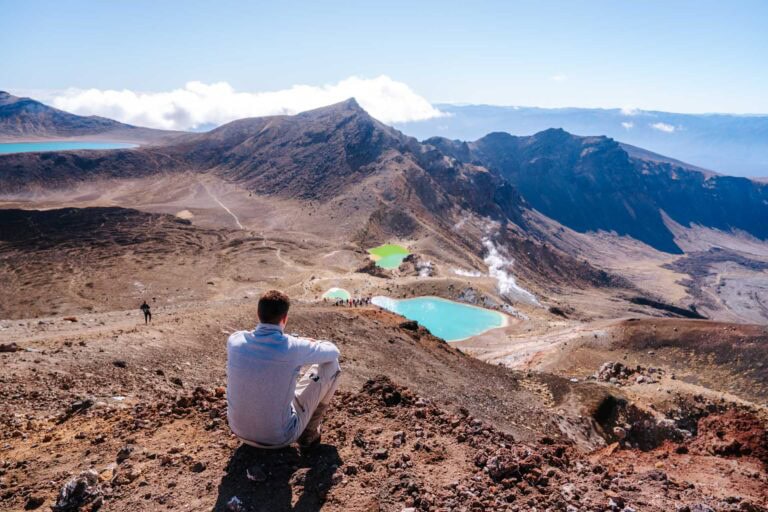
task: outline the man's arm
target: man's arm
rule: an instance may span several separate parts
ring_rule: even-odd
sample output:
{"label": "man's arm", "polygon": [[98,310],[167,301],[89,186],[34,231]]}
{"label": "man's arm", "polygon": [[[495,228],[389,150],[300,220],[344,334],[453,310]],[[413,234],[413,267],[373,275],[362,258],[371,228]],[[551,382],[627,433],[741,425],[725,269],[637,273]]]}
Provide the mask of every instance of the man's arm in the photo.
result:
{"label": "man's arm", "polygon": [[307,338],[292,337],[294,342],[299,349],[300,359],[302,365],[316,364],[320,364],[334,361],[338,359],[340,352],[336,345],[328,341],[318,340]]}

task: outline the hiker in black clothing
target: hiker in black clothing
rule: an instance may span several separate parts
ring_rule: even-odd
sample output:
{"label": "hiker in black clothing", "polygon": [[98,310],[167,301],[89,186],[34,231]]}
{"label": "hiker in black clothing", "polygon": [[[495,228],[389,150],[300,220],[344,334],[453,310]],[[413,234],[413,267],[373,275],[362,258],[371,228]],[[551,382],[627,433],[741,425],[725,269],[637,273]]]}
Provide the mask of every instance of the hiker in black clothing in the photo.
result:
{"label": "hiker in black clothing", "polygon": [[151,317],[150,306],[144,301],[140,307],[140,308],[144,314],[145,320],[145,324],[147,324],[151,321]]}

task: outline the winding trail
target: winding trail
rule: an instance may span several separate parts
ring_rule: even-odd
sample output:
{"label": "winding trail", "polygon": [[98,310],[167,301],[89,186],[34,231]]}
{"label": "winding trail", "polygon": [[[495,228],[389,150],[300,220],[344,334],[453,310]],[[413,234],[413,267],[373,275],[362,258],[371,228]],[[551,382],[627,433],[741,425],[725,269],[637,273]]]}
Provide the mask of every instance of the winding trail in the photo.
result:
{"label": "winding trail", "polygon": [[[295,268],[299,266],[294,262],[289,261],[284,258],[281,254],[281,248],[275,248],[276,252],[276,256],[278,260],[282,262],[286,266]],[[266,236],[263,231],[259,234],[262,238],[262,246],[267,248],[267,240]]]}
{"label": "winding trail", "polygon": [[237,226],[241,229],[246,229],[239,220],[235,213],[233,212],[225,205],[218,199],[218,197],[211,193],[211,192],[205,184],[201,182],[202,187],[205,189],[206,193],[224,209],[228,214],[232,216]]}

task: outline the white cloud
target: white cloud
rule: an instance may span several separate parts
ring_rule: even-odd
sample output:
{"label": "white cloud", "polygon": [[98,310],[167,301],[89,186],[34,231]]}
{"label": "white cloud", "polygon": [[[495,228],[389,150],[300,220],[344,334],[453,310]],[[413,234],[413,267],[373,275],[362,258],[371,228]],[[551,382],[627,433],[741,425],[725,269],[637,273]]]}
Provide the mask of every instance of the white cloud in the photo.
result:
{"label": "white cloud", "polygon": [[551,77],[550,77],[552,81],[561,82],[567,80],[567,75],[563,74],[557,74]]}
{"label": "white cloud", "polygon": [[632,107],[626,106],[628,107],[622,107],[621,110],[621,114],[625,116],[635,116],[641,113],[642,112],[639,108]]}
{"label": "white cloud", "polygon": [[624,129],[629,130],[633,128],[634,127],[634,123],[632,122],[622,122],[621,124]]}
{"label": "white cloud", "polygon": [[130,90],[71,89],[54,94],[52,104],[57,108],[82,115],[98,115],[141,126],[166,129],[191,129],[207,125],[220,125],[239,118],[296,113],[339,102],[352,97],[372,116],[387,124],[428,119],[445,115],[405,84],[383,75],[372,79],[351,77],[334,84],[320,86],[296,85],[284,90],[256,92],[237,92],[226,82],[207,84],[196,81],[189,82],[182,88],[164,92],[138,92]]}
{"label": "white cloud", "polygon": [[660,122],[659,122],[648,125],[653,128],[653,129],[667,133],[671,133],[675,132],[676,128],[672,125],[666,123]]}

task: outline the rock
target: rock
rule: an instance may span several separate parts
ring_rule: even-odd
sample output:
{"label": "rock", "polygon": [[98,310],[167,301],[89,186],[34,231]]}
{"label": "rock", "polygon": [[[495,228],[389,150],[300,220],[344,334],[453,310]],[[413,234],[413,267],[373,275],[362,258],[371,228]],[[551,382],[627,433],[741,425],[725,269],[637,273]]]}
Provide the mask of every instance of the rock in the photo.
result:
{"label": "rock", "polygon": [[102,491],[98,484],[99,480],[98,475],[94,470],[88,470],[82,472],[77,476],[69,480],[61,489],[58,495],[56,503],[52,507],[52,512],[78,512],[84,505],[91,504],[91,510],[95,510],[93,506],[98,503],[101,498]]}
{"label": "rock", "polygon": [[214,391],[215,396],[220,398],[226,395],[226,388],[222,386],[218,386],[220,387],[216,387]]}
{"label": "rock", "polygon": [[267,481],[267,475],[259,465],[254,465],[246,469],[246,475],[247,479],[253,482],[259,483]]}
{"label": "rock", "polygon": [[609,498],[608,503],[608,507],[610,510],[618,512],[623,510],[625,506],[625,502],[623,498],[616,496]]}
{"label": "rock", "polygon": [[42,506],[45,501],[45,498],[40,496],[32,495],[27,500],[24,507],[25,510],[34,510]]}
{"label": "rock", "polygon": [[374,459],[379,460],[383,460],[388,458],[388,450],[384,448],[375,449],[372,455]]}
{"label": "rock", "polygon": [[110,481],[114,478],[116,466],[113,464],[105,468],[99,473],[99,477],[100,481],[105,482]]}
{"label": "rock", "polygon": [[116,460],[119,464],[128,459],[135,449],[133,445],[127,444],[121,448],[118,452],[116,458]]}
{"label": "rock", "polygon": [[183,383],[180,377],[172,377],[168,380],[175,385],[180,386],[178,387],[183,387]]}
{"label": "rock", "polygon": [[298,486],[303,487],[306,482],[307,476],[310,470],[309,468],[300,468],[294,472],[289,481],[292,486]]}
{"label": "rock", "polygon": [[126,368],[127,366],[127,362],[123,360],[119,359],[115,360],[114,360],[112,364],[116,367],[121,368]]}
{"label": "rock", "polygon": [[199,473],[203,472],[206,468],[206,464],[201,461],[197,461],[191,465],[189,470],[195,473]]}
{"label": "rock", "polygon": [[140,469],[127,464],[117,471],[111,482],[113,486],[127,485],[131,483],[140,477],[142,473],[141,469]]}
{"label": "rock", "polygon": [[70,416],[83,411],[93,406],[95,402],[90,397],[85,399],[79,400],[72,403],[70,405],[65,412],[66,416]]}
{"label": "rock", "polygon": [[393,447],[398,447],[402,446],[405,442],[405,433],[402,431],[398,431],[393,434],[393,442],[392,440]]}
{"label": "rock", "polygon": [[0,344],[0,353],[10,353],[19,351],[22,349],[14,342],[6,344]]}
{"label": "rock", "polygon": [[74,316],[67,316],[69,317],[65,317],[64,316],[63,321],[73,322],[72,323],[78,322],[78,318]]}
{"label": "rock", "polygon": [[418,331],[419,325],[417,321],[413,320],[408,320],[406,321],[400,322],[398,325],[401,329],[413,331]]}
{"label": "rock", "polygon": [[242,502],[237,496],[233,496],[226,504],[226,510],[229,512],[245,512],[245,508]]}
{"label": "rock", "polygon": [[668,480],[667,474],[659,469],[653,469],[655,470],[648,471],[645,475],[646,478],[650,480],[663,482]]}

